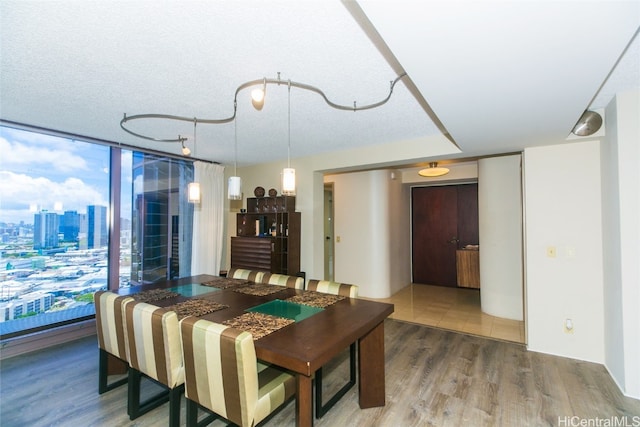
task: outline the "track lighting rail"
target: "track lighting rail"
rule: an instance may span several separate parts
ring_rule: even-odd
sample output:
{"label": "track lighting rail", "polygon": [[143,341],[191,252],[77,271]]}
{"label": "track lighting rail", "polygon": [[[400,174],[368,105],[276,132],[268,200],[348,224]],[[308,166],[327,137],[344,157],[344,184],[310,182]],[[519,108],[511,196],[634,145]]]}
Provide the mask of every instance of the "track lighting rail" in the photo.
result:
{"label": "track lighting rail", "polygon": [[237,100],[239,92],[252,86],[261,85],[265,88],[271,84],[280,85],[284,84],[304,90],[314,92],[321,96],[330,107],[340,110],[351,111],[359,111],[371,109],[379,107],[385,104],[391,98],[395,84],[407,75],[404,73],[395,78],[395,80],[391,81],[388,95],[381,101],[366,105],[358,106],[355,100],[352,106],[333,103],[321,89],[308,84],[281,79],[278,72],[278,77],[274,79],[263,78],[246,82],[237,87],[234,97],[233,108],[233,114],[227,118],[215,119],[200,119],[195,117],[191,117],[163,114],[140,114],[127,116],[126,112],[120,123],[120,127],[128,133],[136,137],[157,142],[175,142],[183,144],[188,138],[178,135],[176,139],[166,138],[157,138],[132,131],[125,126],[128,123],[137,120],[154,119],[180,121],[190,122],[202,124],[223,124],[231,122],[235,120],[237,111]]}

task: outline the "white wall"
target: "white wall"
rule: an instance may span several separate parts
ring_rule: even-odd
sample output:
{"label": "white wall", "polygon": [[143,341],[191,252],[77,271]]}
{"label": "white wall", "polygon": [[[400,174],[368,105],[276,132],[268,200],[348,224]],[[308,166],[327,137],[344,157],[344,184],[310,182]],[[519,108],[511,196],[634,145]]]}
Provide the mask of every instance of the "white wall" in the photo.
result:
{"label": "white wall", "polygon": [[330,175],[325,177],[325,182],[332,182],[334,186],[335,274],[335,280],[339,282],[357,284],[359,288],[359,295],[372,298],[387,298],[400,289],[410,283],[409,232],[406,211],[407,197],[399,179],[399,173],[392,174],[389,170],[376,170],[372,171]]}
{"label": "white wall", "polygon": [[389,187],[389,217],[390,221],[389,226],[389,245],[390,249],[389,256],[390,269],[389,284],[389,294],[392,295],[411,283],[411,240],[410,213],[407,208],[410,204],[410,187],[402,184],[399,172],[395,171]]}
{"label": "white wall", "polygon": [[603,178],[602,188],[603,212],[604,288],[605,363],[613,378],[628,396],[640,398],[640,319],[638,309],[640,302],[640,228],[639,224],[640,212],[640,150],[637,145],[640,138],[640,91],[617,94],[606,110],[606,138],[601,147]]}
{"label": "white wall", "polygon": [[[599,142],[591,141],[525,149],[523,158],[525,207],[525,249],[528,346],[530,350],[601,363],[604,361],[603,330],[603,298],[602,233],[600,187],[600,169]],[[573,333],[564,333],[564,319],[572,319],[574,326]],[[555,249],[555,257],[548,256],[548,249]]]}
{"label": "white wall", "polygon": [[523,313],[522,216],[521,175],[521,155],[514,155],[482,159],[478,160],[478,202],[479,218],[481,307],[483,312],[494,316],[522,321],[524,317]]}
{"label": "white wall", "polygon": [[[377,273],[371,270],[377,268],[373,262],[376,247],[382,240],[386,245],[386,233],[383,228],[375,229],[375,216],[383,217],[386,224],[386,216],[373,207],[375,197],[375,187],[371,181],[370,172],[358,172],[354,173],[337,175],[325,177],[325,182],[334,182],[334,209],[335,257],[334,268],[335,280],[339,282],[357,284],[359,288],[359,295],[366,296],[377,293],[377,287],[372,287],[371,280]],[[386,187],[378,190],[382,198],[386,199]]]}

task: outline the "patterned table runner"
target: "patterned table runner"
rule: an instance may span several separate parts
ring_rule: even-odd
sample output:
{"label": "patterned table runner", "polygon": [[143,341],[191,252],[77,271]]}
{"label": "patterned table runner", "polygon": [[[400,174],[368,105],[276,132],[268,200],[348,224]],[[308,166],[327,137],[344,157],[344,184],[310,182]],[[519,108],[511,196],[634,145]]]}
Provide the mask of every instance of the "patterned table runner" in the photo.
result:
{"label": "patterned table runner", "polygon": [[219,277],[202,283],[202,285],[207,286],[215,287],[221,289],[225,289],[237,286],[241,286],[250,284],[251,282],[245,279],[228,278],[224,277]]}
{"label": "patterned table runner", "polygon": [[228,308],[228,306],[214,301],[203,299],[191,299],[171,306],[166,307],[167,310],[174,311],[177,313],[179,319],[189,316],[194,316],[199,317],[223,309]]}
{"label": "patterned table runner", "polygon": [[130,295],[136,301],[148,303],[175,297],[179,295],[178,293],[170,291],[163,289],[153,289]]}
{"label": "patterned table runner", "polygon": [[255,296],[265,296],[286,290],[287,288],[282,286],[266,284],[251,284],[240,287],[233,289],[233,291]]}
{"label": "patterned table runner", "polygon": [[324,308],[346,298],[345,296],[329,294],[313,291],[305,291],[301,294],[286,299],[285,301],[288,301],[311,306],[317,307]]}
{"label": "patterned table runner", "polygon": [[250,332],[253,336],[254,341],[259,339],[288,325],[295,322],[294,320],[255,312],[250,312],[222,322],[225,325],[245,331]]}

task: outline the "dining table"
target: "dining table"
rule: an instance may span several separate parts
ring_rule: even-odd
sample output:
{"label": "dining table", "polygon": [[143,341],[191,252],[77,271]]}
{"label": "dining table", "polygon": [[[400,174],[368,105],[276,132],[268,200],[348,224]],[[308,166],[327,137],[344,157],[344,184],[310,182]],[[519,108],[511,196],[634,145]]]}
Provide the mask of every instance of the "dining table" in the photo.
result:
{"label": "dining table", "polygon": [[[203,274],[178,279],[122,288],[117,291],[121,295],[141,296],[146,294],[146,301],[155,305],[177,310],[178,316],[193,315],[215,322],[229,324],[253,333],[257,359],[285,368],[295,374],[297,387],[296,404],[296,426],[313,426],[313,376],[316,371],[353,343],[358,342],[358,391],[360,409],[385,406],[385,371],[384,320],[394,312],[394,305],[364,299],[336,296],[274,285],[257,284],[241,279],[232,279],[213,275]],[[257,316],[275,316],[283,320],[282,325],[276,325],[270,330],[261,330],[259,326],[249,323]],[[306,303],[309,299],[315,299],[318,304]],[[211,307],[200,312],[202,305]]]}

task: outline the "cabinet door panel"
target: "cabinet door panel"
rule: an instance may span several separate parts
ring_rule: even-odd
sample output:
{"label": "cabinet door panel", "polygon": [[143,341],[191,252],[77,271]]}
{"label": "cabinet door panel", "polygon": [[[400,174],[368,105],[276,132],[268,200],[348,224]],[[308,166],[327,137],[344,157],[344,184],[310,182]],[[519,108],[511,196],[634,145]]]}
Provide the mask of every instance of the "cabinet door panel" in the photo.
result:
{"label": "cabinet door panel", "polygon": [[253,270],[272,271],[272,238],[246,237],[231,237],[231,268],[241,268]]}

